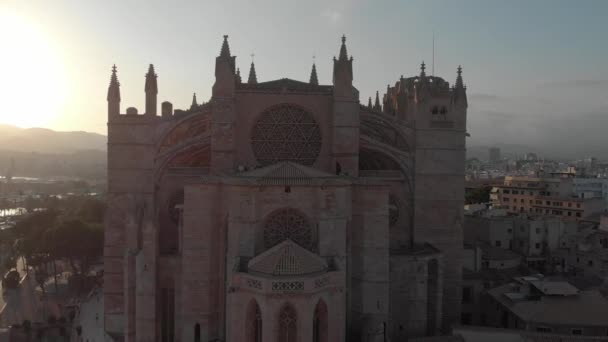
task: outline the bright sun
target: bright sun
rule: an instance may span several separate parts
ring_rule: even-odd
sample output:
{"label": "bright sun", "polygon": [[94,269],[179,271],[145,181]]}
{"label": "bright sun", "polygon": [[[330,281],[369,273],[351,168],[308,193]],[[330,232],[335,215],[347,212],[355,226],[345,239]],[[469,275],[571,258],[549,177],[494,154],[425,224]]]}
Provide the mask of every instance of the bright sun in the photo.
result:
{"label": "bright sun", "polygon": [[10,124],[22,127],[43,127],[57,121],[64,107],[67,93],[67,84],[66,75],[63,70],[63,64],[51,39],[46,36],[42,30],[18,15],[9,11],[0,11],[0,41],[2,45],[0,56],[0,65],[3,69],[0,73],[0,124]]}

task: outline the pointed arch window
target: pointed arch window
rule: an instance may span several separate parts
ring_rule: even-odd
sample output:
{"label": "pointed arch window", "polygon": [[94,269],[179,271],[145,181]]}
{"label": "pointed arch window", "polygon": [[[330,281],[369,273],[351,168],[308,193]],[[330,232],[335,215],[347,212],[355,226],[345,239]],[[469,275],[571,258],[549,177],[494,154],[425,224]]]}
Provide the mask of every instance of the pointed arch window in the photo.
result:
{"label": "pointed arch window", "polygon": [[289,304],[287,304],[280,310],[279,321],[279,331],[278,341],[285,342],[297,342],[297,317],[295,309]]}
{"label": "pointed arch window", "polygon": [[323,300],[320,300],[315,309],[313,319],[313,342],[328,342],[328,315],[327,306]]}
{"label": "pointed arch window", "polygon": [[246,326],[246,342],[262,342],[262,317],[260,308],[256,301],[252,300],[249,305],[247,309]]}

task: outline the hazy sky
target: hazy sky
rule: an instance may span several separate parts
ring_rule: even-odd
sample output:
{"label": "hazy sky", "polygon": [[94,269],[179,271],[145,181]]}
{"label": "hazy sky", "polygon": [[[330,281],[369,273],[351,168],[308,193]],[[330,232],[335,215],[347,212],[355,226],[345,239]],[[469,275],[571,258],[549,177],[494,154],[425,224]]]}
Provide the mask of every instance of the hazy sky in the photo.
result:
{"label": "hazy sky", "polygon": [[[555,133],[562,139],[578,134],[602,142],[604,130],[608,125],[608,39],[608,0],[529,0],[361,1],[357,0],[293,1],[164,1],[0,0],[0,66],[0,122],[26,127],[41,126],[61,130],[84,130],[106,133],[106,93],[112,64],[117,63],[121,85],[122,107],[135,106],[142,112],[144,100],[144,75],[149,63],[154,63],[159,77],[159,101],[171,100],[175,108],[188,108],[194,91],[200,100],[208,100],[214,77],[214,58],[219,52],[223,34],[228,34],[231,49],[245,79],[254,52],[258,81],[265,81],[283,77],[308,80],[314,54],[321,83],[331,84],[331,58],[338,53],[341,35],[346,33],[348,50],[354,57],[354,81],[363,102],[378,89],[383,90],[400,76],[418,74],[421,60],[431,64],[433,30],[436,38],[435,73],[453,83],[457,66],[462,64],[469,95],[469,129],[472,143],[543,143]],[[587,118],[595,126],[587,130]]]}

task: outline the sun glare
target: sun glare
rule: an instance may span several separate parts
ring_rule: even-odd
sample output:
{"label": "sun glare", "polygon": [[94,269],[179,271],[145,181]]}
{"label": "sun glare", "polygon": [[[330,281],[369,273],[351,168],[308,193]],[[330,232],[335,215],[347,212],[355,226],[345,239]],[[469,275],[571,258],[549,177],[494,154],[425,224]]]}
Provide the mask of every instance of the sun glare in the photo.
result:
{"label": "sun glare", "polygon": [[57,48],[41,28],[29,22],[22,17],[9,11],[0,12],[0,41],[2,45],[0,56],[0,64],[2,68],[0,75],[0,124],[10,124],[22,127],[44,127],[57,120],[64,108],[67,92],[67,86],[66,75]]}

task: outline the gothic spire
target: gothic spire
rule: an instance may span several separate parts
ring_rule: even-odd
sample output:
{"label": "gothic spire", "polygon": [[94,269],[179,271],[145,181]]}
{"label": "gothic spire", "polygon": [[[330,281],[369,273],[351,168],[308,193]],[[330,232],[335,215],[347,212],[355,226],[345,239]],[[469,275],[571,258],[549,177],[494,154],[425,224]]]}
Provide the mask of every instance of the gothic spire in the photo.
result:
{"label": "gothic spire", "polygon": [[310,83],[311,85],[315,85],[315,86],[319,84],[317,75],[316,66],[314,62],[313,63],[310,78],[309,84]]}
{"label": "gothic spire", "polygon": [[347,60],[348,58],[347,51],[345,43],[346,39],[345,35],[343,35],[342,38],[342,44],[340,49],[339,60]]}
{"label": "gothic spire", "polygon": [[367,107],[368,109],[372,109],[372,100],[371,95],[368,100],[368,104]]}
{"label": "gothic spire", "polygon": [[228,35],[224,35],[223,37],[224,37],[223,43],[221,48],[220,57],[227,57],[227,58],[231,57],[228,42]]}
{"label": "gothic spire", "polygon": [[459,65],[457,69],[457,77],[455,87],[458,88],[464,88],[464,85],[462,77],[462,67]]}
{"label": "gothic spire", "polygon": [[426,66],[424,61],[422,61],[420,70],[421,68],[420,76],[421,78],[426,77],[426,73],[425,72]]}
{"label": "gothic spire", "polygon": [[192,102],[190,109],[191,110],[193,110],[197,108],[198,106],[196,95],[196,93],[193,93],[193,97]]}
{"label": "gothic spire", "polygon": [[251,63],[250,70],[248,78],[248,84],[257,84],[257,77],[255,69],[254,62],[252,61]]}
{"label": "gothic spire", "polygon": [[242,82],[242,81],[240,73],[240,69],[238,67],[237,69],[236,76],[236,80],[237,84],[241,84]]}
{"label": "gothic spire", "polygon": [[145,86],[145,92],[148,93],[157,94],[158,92],[157,79],[157,75],[155,72],[153,64],[150,64],[149,67],[147,74],[145,75],[146,79]]}
{"label": "gothic spire", "polygon": [[116,65],[113,65],[112,70],[111,78],[108,90],[107,99],[109,101],[113,100],[114,101],[119,101],[121,100],[120,93],[120,84],[117,78],[117,70]]}
{"label": "gothic spire", "polygon": [[373,108],[373,110],[378,111],[382,111],[381,106],[379,98],[379,93],[377,90],[376,95],[375,102]]}

